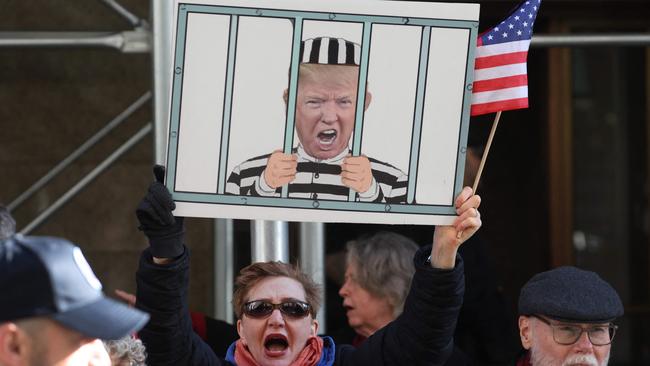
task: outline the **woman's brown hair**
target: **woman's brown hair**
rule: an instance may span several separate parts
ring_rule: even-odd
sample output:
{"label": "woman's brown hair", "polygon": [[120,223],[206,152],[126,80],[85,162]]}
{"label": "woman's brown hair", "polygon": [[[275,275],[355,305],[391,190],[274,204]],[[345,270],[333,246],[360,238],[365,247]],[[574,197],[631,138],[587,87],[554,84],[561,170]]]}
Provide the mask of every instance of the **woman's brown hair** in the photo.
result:
{"label": "woman's brown hair", "polygon": [[311,278],[294,265],[281,262],[260,262],[249,265],[241,270],[235,281],[235,288],[232,302],[235,313],[238,319],[241,319],[244,304],[249,301],[248,296],[249,290],[262,280],[271,277],[285,277],[293,279],[300,283],[304,289],[306,302],[310,305],[310,313],[314,319],[321,305],[321,299],[320,286],[315,283]]}

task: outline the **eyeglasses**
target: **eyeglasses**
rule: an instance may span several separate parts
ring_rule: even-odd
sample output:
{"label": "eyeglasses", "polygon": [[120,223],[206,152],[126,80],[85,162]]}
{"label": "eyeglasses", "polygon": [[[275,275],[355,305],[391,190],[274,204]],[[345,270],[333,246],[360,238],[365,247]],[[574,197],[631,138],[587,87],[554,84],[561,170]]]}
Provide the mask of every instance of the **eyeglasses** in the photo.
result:
{"label": "eyeglasses", "polygon": [[587,332],[590,342],[595,346],[603,346],[611,343],[619,326],[613,324],[588,327],[584,328],[580,326],[560,323],[556,324],[551,323],[548,319],[538,315],[530,315],[540,320],[552,328],[554,341],[562,345],[571,345],[577,342],[581,337],[583,332]]}
{"label": "eyeglasses", "polygon": [[282,314],[294,319],[298,319],[306,317],[310,312],[311,306],[305,302],[297,300],[286,301],[278,304],[274,304],[264,300],[255,300],[244,304],[243,311],[244,314],[252,318],[264,318],[270,316],[275,309],[279,309]]}

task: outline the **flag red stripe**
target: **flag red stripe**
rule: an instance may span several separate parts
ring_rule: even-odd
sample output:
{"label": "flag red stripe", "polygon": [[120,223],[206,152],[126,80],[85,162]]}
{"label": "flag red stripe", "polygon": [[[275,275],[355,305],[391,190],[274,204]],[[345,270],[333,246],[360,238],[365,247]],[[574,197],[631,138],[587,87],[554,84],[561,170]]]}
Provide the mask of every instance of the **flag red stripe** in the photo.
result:
{"label": "flag red stripe", "polygon": [[514,99],[495,102],[478,104],[473,104],[471,107],[471,116],[473,116],[501,111],[517,109],[528,108],[528,98],[517,98],[519,99]]}
{"label": "flag red stripe", "polygon": [[527,61],[527,51],[520,52],[515,52],[497,55],[476,58],[475,63],[475,69],[481,69],[500,66],[511,64],[524,63]]}
{"label": "flag red stripe", "polygon": [[487,80],[474,81],[472,89],[473,93],[483,92],[514,87],[525,86],[527,85],[527,73],[522,75],[518,75]]}
{"label": "flag red stripe", "polygon": [[528,108],[528,96],[527,57],[532,35],[532,28],[541,0],[521,0],[519,4],[498,26],[481,33],[478,37],[475,51],[474,74],[474,81],[472,85],[471,112],[472,116],[501,111]]}

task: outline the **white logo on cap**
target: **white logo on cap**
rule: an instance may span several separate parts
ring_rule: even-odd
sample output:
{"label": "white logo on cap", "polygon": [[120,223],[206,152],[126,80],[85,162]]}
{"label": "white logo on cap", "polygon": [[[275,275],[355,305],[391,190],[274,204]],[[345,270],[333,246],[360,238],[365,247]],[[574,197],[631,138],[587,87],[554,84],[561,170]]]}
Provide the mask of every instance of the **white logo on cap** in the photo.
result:
{"label": "white logo on cap", "polygon": [[97,290],[102,290],[102,285],[93,272],[90,266],[83,255],[81,251],[77,246],[73,250],[73,256],[75,261],[77,265],[84,277],[91,286]]}

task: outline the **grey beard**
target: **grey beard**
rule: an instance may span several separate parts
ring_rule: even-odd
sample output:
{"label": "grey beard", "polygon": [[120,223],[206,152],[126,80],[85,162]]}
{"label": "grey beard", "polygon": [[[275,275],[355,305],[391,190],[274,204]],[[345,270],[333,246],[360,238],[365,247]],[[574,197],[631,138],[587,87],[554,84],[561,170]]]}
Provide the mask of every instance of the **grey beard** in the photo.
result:
{"label": "grey beard", "polygon": [[555,360],[552,356],[544,354],[539,351],[538,347],[531,347],[531,362],[532,366],[571,366],[577,364],[587,364],[591,366],[607,366],[609,358],[609,353],[600,365],[593,354],[577,354],[571,355],[564,360]]}

